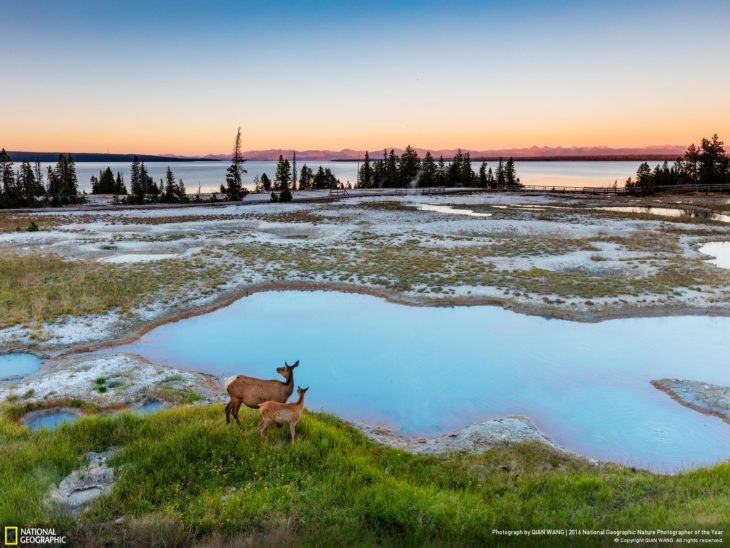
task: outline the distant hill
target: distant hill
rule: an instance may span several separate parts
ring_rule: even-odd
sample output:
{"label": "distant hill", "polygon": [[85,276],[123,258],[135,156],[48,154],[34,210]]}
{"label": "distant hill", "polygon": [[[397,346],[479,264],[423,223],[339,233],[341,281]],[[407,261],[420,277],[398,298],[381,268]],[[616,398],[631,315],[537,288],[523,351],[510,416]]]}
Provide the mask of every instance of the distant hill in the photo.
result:
{"label": "distant hill", "polygon": [[[578,161],[595,160],[609,161],[618,160],[673,160],[685,153],[686,145],[660,145],[656,146],[615,148],[609,147],[535,147],[485,150],[461,149],[470,154],[472,160],[487,160],[492,161],[502,158],[512,157],[517,160],[567,161],[572,160]],[[364,157],[364,150],[346,149],[336,150],[311,149],[296,151],[298,161],[353,161]],[[213,154],[197,157],[170,155],[155,155],[139,154],[138,157],[145,162],[173,162],[230,160],[230,154]],[[130,162],[133,154],[122,154],[71,152],[77,162]],[[260,161],[276,161],[280,155],[291,160],[293,149],[244,150],[243,157],[249,160]],[[29,161],[56,162],[59,152],[7,151],[14,161]],[[447,160],[452,158],[459,149],[428,149],[413,147],[422,158],[428,150],[436,158],[442,156]],[[383,149],[369,150],[370,159],[382,158]],[[403,148],[392,148],[398,154],[402,154]]]}
{"label": "distant hill", "polygon": [[[131,162],[133,154],[88,153],[80,153],[70,152],[76,162]],[[30,161],[55,162],[58,158],[60,152],[7,151],[14,162]],[[138,154],[139,159],[146,162],[172,162],[195,161],[217,161],[217,159],[208,157],[189,157],[152,155]]]}
{"label": "distant hill", "polygon": [[[599,146],[593,147],[536,147],[483,150],[461,149],[465,152],[469,152],[473,160],[493,160],[510,157],[522,160],[659,160],[667,159],[672,160],[683,154],[686,149],[685,145],[659,145],[642,147],[626,147],[616,148]],[[315,150],[296,150],[297,160],[306,161],[314,160],[325,161],[349,161],[363,158],[365,150],[343,149],[337,151],[313,149]],[[270,161],[278,159],[279,155],[291,159],[293,149],[266,149],[264,150],[250,150],[243,152],[243,157],[251,160]],[[427,149],[414,147],[422,158],[428,150],[436,158],[442,155],[446,159],[452,158],[460,149]],[[371,159],[382,158],[383,149],[369,150]],[[225,160],[229,158],[229,154],[207,155],[207,159]],[[403,152],[403,148],[392,148],[398,155]]]}

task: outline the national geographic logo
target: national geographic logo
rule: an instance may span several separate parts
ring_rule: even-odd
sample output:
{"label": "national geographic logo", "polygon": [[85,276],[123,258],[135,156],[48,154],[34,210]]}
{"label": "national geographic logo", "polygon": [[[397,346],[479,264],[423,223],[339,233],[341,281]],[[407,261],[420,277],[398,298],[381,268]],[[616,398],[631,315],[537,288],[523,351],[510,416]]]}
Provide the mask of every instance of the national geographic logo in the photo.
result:
{"label": "national geographic logo", "polygon": [[4,529],[4,542],[5,546],[17,546],[19,543],[18,539],[19,535],[19,527],[7,526]]}
{"label": "national geographic logo", "polygon": [[68,543],[65,535],[57,535],[55,528],[20,528],[16,526],[4,526],[4,546],[42,545],[60,545]]}

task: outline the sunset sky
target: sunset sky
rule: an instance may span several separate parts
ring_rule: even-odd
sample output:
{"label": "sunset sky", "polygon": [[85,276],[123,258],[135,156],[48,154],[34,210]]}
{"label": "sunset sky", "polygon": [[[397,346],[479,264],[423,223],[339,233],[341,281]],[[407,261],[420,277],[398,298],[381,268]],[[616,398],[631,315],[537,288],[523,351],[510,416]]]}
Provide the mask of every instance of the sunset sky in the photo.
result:
{"label": "sunset sky", "polygon": [[715,132],[730,140],[730,69],[730,1],[712,1],[420,1],[187,1],[151,2],[147,1],[3,0],[0,45],[2,53],[0,147],[17,150],[206,154],[228,152],[238,125],[243,127],[244,149],[283,148],[374,149],[409,144],[420,147],[482,149],[533,146],[633,146],[688,143]]}

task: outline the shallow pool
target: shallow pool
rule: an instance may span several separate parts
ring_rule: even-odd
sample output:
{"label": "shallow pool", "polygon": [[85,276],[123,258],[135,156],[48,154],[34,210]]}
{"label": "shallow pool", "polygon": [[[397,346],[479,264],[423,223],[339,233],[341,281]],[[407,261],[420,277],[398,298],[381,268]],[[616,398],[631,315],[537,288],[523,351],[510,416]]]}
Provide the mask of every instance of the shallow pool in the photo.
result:
{"label": "shallow pool", "polygon": [[699,251],[711,257],[708,262],[722,268],[730,269],[730,241],[720,241],[718,242],[709,242],[700,246]]}
{"label": "shallow pool", "polygon": [[597,210],[618,212],[625,213],[632,213],[645,214],[665,217],[690,218],[709,220],[726,223],[730,223],[730,215],[716,213],[709,211],[686,208],[654,207],[655,206],[608,206],[604,207],[596,207]]}
{"label": "shallow pool", "polygon": [[15,353],[13,354],[4,354],[0,355],[0,378],[4,378],[30,374],[35,372],[41,367],[41,359],[34,355],[22,353]]}
{"label": "shallow pool", "polygon": [[171,366],[198,369],[222,375],[242,373],[271,379],[283,361],[301,360],[295,383],[312,387],[306,398],[308,407],[332,412],[346,419],[393,426],[407,432],[430,434],[442,433],[493,417],[515,414],[528,416],[560,445],[590,456],[663,471],[679,470],[730,458],[730,425],[680,405],[648,384],[651,379],[677,377],[730,386],[730,318],[693,316],[626,319],[589,324],[522,315],[496,307],[408,307],[365,295],[330,292],[290,292],[258,293],[213,312],[157,327],[134,343],[106,351],[134,351],[150,359]]}
{"label": "shallow pool", "polygon": [[71,411],[59,410],[60,411],[39,412],[34,416],[25,420],[25,424],[32,430],[38,430],[44,428],[49,430],[53,430],[61,426],[61,425],[74,422],[80,418],[80,414]]}

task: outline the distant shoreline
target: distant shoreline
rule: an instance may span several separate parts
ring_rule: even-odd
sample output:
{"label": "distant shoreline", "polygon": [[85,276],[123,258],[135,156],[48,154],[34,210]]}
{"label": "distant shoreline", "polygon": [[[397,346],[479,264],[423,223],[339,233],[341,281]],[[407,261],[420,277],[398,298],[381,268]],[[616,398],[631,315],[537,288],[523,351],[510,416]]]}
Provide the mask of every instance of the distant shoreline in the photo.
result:
{"label": "distant shoreline", "polygon": [[[76,153],[72,152],[70,153],[76,162],[130,162],[135,154],[90,153]],[[7,151],[13,162],[19,162],[26,161],[33,162],[37,161],[44,162],[56,162],[61,152],[40,152],[18,151]],[[212,158],[194,157],[184,157],[140,154],[136,156],[142,161],[147,162],[190,162],[192,161],[219,162],[220,160]]]}

